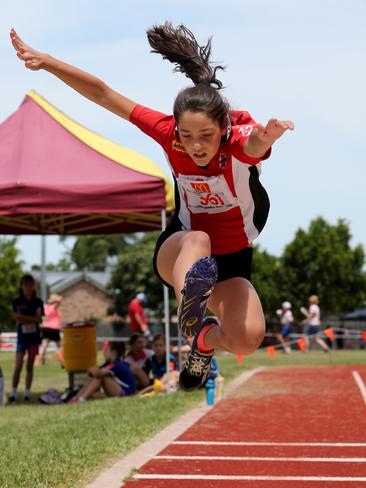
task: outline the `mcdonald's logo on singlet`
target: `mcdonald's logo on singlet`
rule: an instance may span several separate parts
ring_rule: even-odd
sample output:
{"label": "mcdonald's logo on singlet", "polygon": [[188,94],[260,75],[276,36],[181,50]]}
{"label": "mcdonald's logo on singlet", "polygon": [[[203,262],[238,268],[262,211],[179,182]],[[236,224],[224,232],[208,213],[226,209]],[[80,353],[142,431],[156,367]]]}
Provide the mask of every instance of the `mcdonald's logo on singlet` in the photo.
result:
{"label": "mcdonald's logo on singlet", "polygon": [[203,193],[207,193],[212,192],[208,183],[200,182],[191,182],[191,187],[197,192]]}

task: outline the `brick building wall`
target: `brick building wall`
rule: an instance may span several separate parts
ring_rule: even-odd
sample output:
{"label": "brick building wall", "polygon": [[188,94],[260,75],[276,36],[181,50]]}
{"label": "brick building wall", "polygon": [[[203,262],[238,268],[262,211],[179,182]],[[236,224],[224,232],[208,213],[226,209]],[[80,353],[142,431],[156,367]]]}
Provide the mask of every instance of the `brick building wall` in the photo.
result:
{"label": "brick building wall", "polygon": [[82,280],[69,287],[61,292],[63,299],[60,306],[60,311],[62,315],[62,322],[67,323],[77,321],[84,321],[93,318],[99,322],[110,323],[115,319],[115,317],[107,315],[108,308],[113,304],[112,300],[107,294],[88,282]]}

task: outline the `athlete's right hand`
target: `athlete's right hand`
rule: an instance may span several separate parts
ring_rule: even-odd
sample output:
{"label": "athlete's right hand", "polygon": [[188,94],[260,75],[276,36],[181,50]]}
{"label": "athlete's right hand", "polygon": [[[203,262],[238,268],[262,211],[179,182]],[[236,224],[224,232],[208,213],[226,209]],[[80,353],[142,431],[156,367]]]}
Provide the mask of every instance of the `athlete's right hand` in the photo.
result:
{"label": "athlete's right hand", "polygon": [[45,58],[45,54],[37,51],[32,48],[23,42],[16,32],[13,27],[10,32],[10,36],[13,46],[17,53],[18,58],[25,62],[25,67],[32,70],[37,70],[41,69]]}

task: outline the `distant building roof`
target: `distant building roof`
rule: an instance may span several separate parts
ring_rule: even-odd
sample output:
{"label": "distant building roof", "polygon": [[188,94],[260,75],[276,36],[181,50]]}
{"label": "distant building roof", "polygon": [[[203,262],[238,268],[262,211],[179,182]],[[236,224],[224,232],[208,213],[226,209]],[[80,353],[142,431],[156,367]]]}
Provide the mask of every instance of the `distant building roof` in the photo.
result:
{"label": "distant building roof", "polygon": [[[61,293],[75,284],[81,281],[85,281],[92,284],[103,292],[107,293],[107,287],[111,278],[111,273],[108,271],[103,272],[81,271],[72,271],[68,272],[56,271],[46,271],[46,283],[51,293]],[[32,274],[39,282],[41,275],[40,271],[33,271]]]}
{"label": "distant building roof", "polygon": [[366,321],[366,307],[364,308],[360,308],[353,311],[342,316],[342,320]]}

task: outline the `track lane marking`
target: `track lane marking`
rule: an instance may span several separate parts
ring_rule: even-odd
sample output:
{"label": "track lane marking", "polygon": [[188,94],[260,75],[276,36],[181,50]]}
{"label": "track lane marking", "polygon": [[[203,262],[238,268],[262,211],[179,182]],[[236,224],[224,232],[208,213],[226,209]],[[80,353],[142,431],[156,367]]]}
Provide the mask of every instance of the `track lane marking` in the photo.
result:
{"label": "track lane marking", "polygon": [[136,474],[132,479],[158,480],[201,480],[226,481],[224,480],[243,481],[292,481],[333,482],[366,482],[366,477],[338,477],[316,476],[268,476],[226,475],[228,476],[220,475],[185,475],[173,474],[169,475],[163,474]]}
{"label": "track lane marking", "polygon": [[361,376],[358,371],[352,371],[352,375],[360,391],[360,392],[366,406],[366,387],[363,381]]}
{"label": "track lane marking", "polygon": [[171,443],[174,445],[184,445],[223,446],[280,446],[319,447],[366,447],[366,443],[341,443],[319,442],[267,442],[225,441],[175,441]]}
{"label": "track lane marking", "polygon": [[193,456],[179,455],[158,455],[153,459],[164,460],[184,460],[229,461],[240,461],[287,462],[325,462],[348,463],[366,463],[366,458],[364,457],[359,458],[357,457],[344,458],[336,457],[274,457],[240,456],[211,456],[197,455]]}

